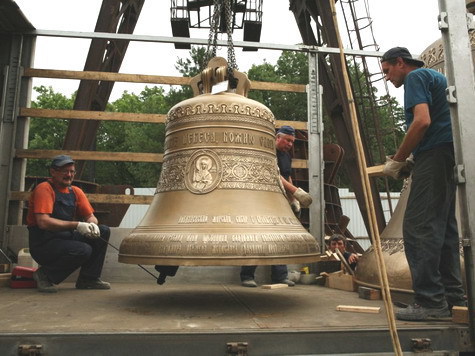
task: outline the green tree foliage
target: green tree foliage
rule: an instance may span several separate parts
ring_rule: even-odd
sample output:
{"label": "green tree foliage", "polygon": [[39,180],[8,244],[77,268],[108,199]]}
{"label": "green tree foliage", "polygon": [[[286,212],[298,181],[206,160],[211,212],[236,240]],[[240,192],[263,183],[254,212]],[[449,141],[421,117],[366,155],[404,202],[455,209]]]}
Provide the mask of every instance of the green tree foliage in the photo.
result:
{"label": "green tree foliage", "polygon": [[[163,153],[164,149],[165,131],[163,124],[102,121],[97,140],[97,151],[123,152],[144,152]],[[96,178],[98,182],[110,184],[129,184],[135,187],[148,187],[156,185],[160,172],[161,164],[153,163],[119,162],[112,162],[106,161],[96,165]],[[119,99],[110,104],[110,111],[121,112],[166,114],[169,108],[165,97],[164,88],[155,86],[151,88],[147,87],[138,95],[125,91]]]}
{"label": "green tree foliage", "polygon": [[[29,137],[29,149],[61,149],[64,137],[66,133],[68,124],[68,120],[49,119],[39,118],[31,118],[30,122]],[[68,98],[60,93],[55,93],[52,87],[39,86],[34,88],[39,94],[36,101],[32,101],[32,108],[55,109],[72,109],[74,101],[73,97]],[[27,175],[32,176],[42,176],[49,175],[48,168],[49,161],[37,159],[28,159]]]}
{"label": "green tree foliage", "polygon": [[178,58],[175,67],[179,72],[181,74],[185,77],[193,77],[199,74],[204,68],[206,64],[205,62],[206,58],[206,48],[199,46],[193,46],[189,54],[191,58]]}
{"label": "green tree foliage", "polygon": [[[369,164],[375,165],[384,163],[386,156],[395,153],[405,134],[403,127],[405,122],[403,108],[399,106],[395,98],[388,95],[378,96],[378,89],[371,84],[367,79],[359,64],[354,62],[348,64],[350,78],[353,90],[353,94],[360,124],[360,130],[365,141],[368,152]],[[397,181],[392,179],[388,179],[389,186],[391,190],[396,191],[400,190],[402,186],[402,181]],[[384,181],[378,180],[380,190],[385,190]]]}
{"label": "green tree foliage", "polygon": [[[297,84],[308,84],[308,70],[307,55],[299,52],[284,51],[279,58],[276,65],[265,62],[259,65],[253,65],[248,72],[248,76],[250,80],[256,81]],[[307,121],[307,106],[306,93],[281,92],[273,91],[251,91],[248,97],[262,103],[270,109],[278,120]]]}
{"label": "green tree foliage", "polygon": [[[405,121],[402,107],[399,106],[395,98],[385,95],[378,98],[378,89],[372,85],[366,79],[365,75],[357,63],[353,63],[348,66],[356,107],[361,125],[360,129],[365,133],[366,143],[371,151],[369,156],[373,158],[374,163],[383,163],[387,154],[393,154],[396,150],[404,135],[403,125]],[[379,147],[380,145],[384,152],[380,152]]]}
{"label": "green tree foliage", "polygon": [[[204,47],[192,46],[192,49],[190,51],[190,58],[178,58],[175,67],[184,77],[193,77],[197,75],[202,71],[206,64],[206,48]],[[191,87],[187,86],[180,87],[171,87],[166,97],[166,100],[171,109],[175,104],[180,102],[189,98],[193,97],[193,93]]]}

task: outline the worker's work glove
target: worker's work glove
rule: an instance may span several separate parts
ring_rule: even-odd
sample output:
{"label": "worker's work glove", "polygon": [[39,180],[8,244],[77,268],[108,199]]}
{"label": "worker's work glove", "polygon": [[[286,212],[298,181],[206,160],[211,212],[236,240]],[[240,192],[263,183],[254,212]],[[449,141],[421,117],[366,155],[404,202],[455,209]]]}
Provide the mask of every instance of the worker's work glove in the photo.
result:
{"label": "worker's work glove", "polygon": [[407,172],[407,176],[406,179],[410,174],[415,164],[414,157],[412,153],[406,158],[406,164],[405,171]]}
{"label": "worker's work glove", "polygon": [[[98,230],[98,226],[96,224],[84,222],[79,222],[77,227],[76,230],[81,234],[88,238],[96,238],[95,235],[95,229],[93,225],[95,225],[97,228]],[[100,232],[99,235],[100,237]]]}
{"label": "worker's work glove", "polygon": [[99,238],[100,236],[100,230],[98,225],[94,223],[90,222],[92,223],[89,223],[91,227],[91,231],[90,236],[85,235],[90,238]]}
{"label": "worker's work glove", "polygon": [[393,160],[391,157],[387,156],[385,164],[382,173],[395,179],[399,179],[408,178],[411,172],[414,162],[411,154],[406,161],[401,162]]}
{"label": "worker's work glove", "polygon": [[90,224],[85,222],[79,222],[76,228],[76,229],[79,233],[83,235],[86,235],[90,234],[91,228],[90,229]]}
{"label": "worker's work glove", "polygon": [[298,200],[294,199],[290,204],[291,207],[294,214],[298,216],[300,214],[301,208],[300,202]]}
{"label": "worker's work glove", "polygon": [[312,203],[312,199],[309,193],[305,192],[303,189],[299,188],[293,193],[294,198],[298,200],[301,205],[301,207],[306,208]]}

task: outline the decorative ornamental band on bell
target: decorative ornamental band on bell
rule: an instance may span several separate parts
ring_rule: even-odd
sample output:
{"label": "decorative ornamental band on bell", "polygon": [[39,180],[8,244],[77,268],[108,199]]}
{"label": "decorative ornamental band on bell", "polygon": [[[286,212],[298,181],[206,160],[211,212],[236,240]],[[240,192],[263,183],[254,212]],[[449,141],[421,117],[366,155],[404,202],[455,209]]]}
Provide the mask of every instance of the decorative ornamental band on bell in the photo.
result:
{"label": "decorative ornamental band on bell", "polygon": [[190,265],[263,265],[312,262],[317,260],[320,250],[315,238],[311,236],[294,215],[284,194],[277,166],[275,146],[275,117],[267,107],[246,97],[251,84],[245,74],[235,71],[236,88],[212,95],[213,87],[227,79],[227,61],[218,57],[212,59],[202,73],[190,80],[195,96],[179,103],[168,112],[166,124],[165,150],[161,173],[154,198],[142,221],[121,243],[118,262],[168,266]]}

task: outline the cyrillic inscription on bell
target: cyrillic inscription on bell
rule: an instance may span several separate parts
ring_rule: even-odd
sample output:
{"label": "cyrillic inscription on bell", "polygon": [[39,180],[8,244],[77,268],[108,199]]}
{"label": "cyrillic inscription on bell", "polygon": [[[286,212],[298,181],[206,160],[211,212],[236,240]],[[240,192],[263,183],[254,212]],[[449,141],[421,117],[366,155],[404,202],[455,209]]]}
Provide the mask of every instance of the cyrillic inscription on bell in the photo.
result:
{"label": "cyrillic inscription on bell", "polygon": [[164,159],[155,196],[143,220],[120,245],[119,262],[158,265],[261,265],[311,262],[317,260],[320,250],[316,241],[306,230],[294,215],[282,190],[276,162],[275,145],[275,119],[271,111],[263,105],[246,97],[250,82],[244,74],[234,71],[234,75],[238,82],[235,93],[227,92],[211,94],[212,86],[224,80],[227,64],[223,58],[214,58],[203,72],[192,80],[195,97],[179,103],[170,110],[167,117]]}

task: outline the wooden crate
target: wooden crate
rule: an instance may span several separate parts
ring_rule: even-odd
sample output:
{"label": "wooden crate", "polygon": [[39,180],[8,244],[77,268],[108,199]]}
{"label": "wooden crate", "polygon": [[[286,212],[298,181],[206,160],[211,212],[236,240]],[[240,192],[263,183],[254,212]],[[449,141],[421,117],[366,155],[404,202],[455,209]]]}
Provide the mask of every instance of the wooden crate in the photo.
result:
{"label": "wooden crate", "polygon": [[352,275],[345,274],[341,271],[336,272],[328,274],[327,279],[327,285],[330,289],[331,288],[349,291],[356,291],[357,286]]}
{"label": "wooden crate", "polygon": [[381,299],[381,294],[380,290],[366,287],[360,286],[359,285],[358,290],[359,298],[371,300],[377,300]]}

